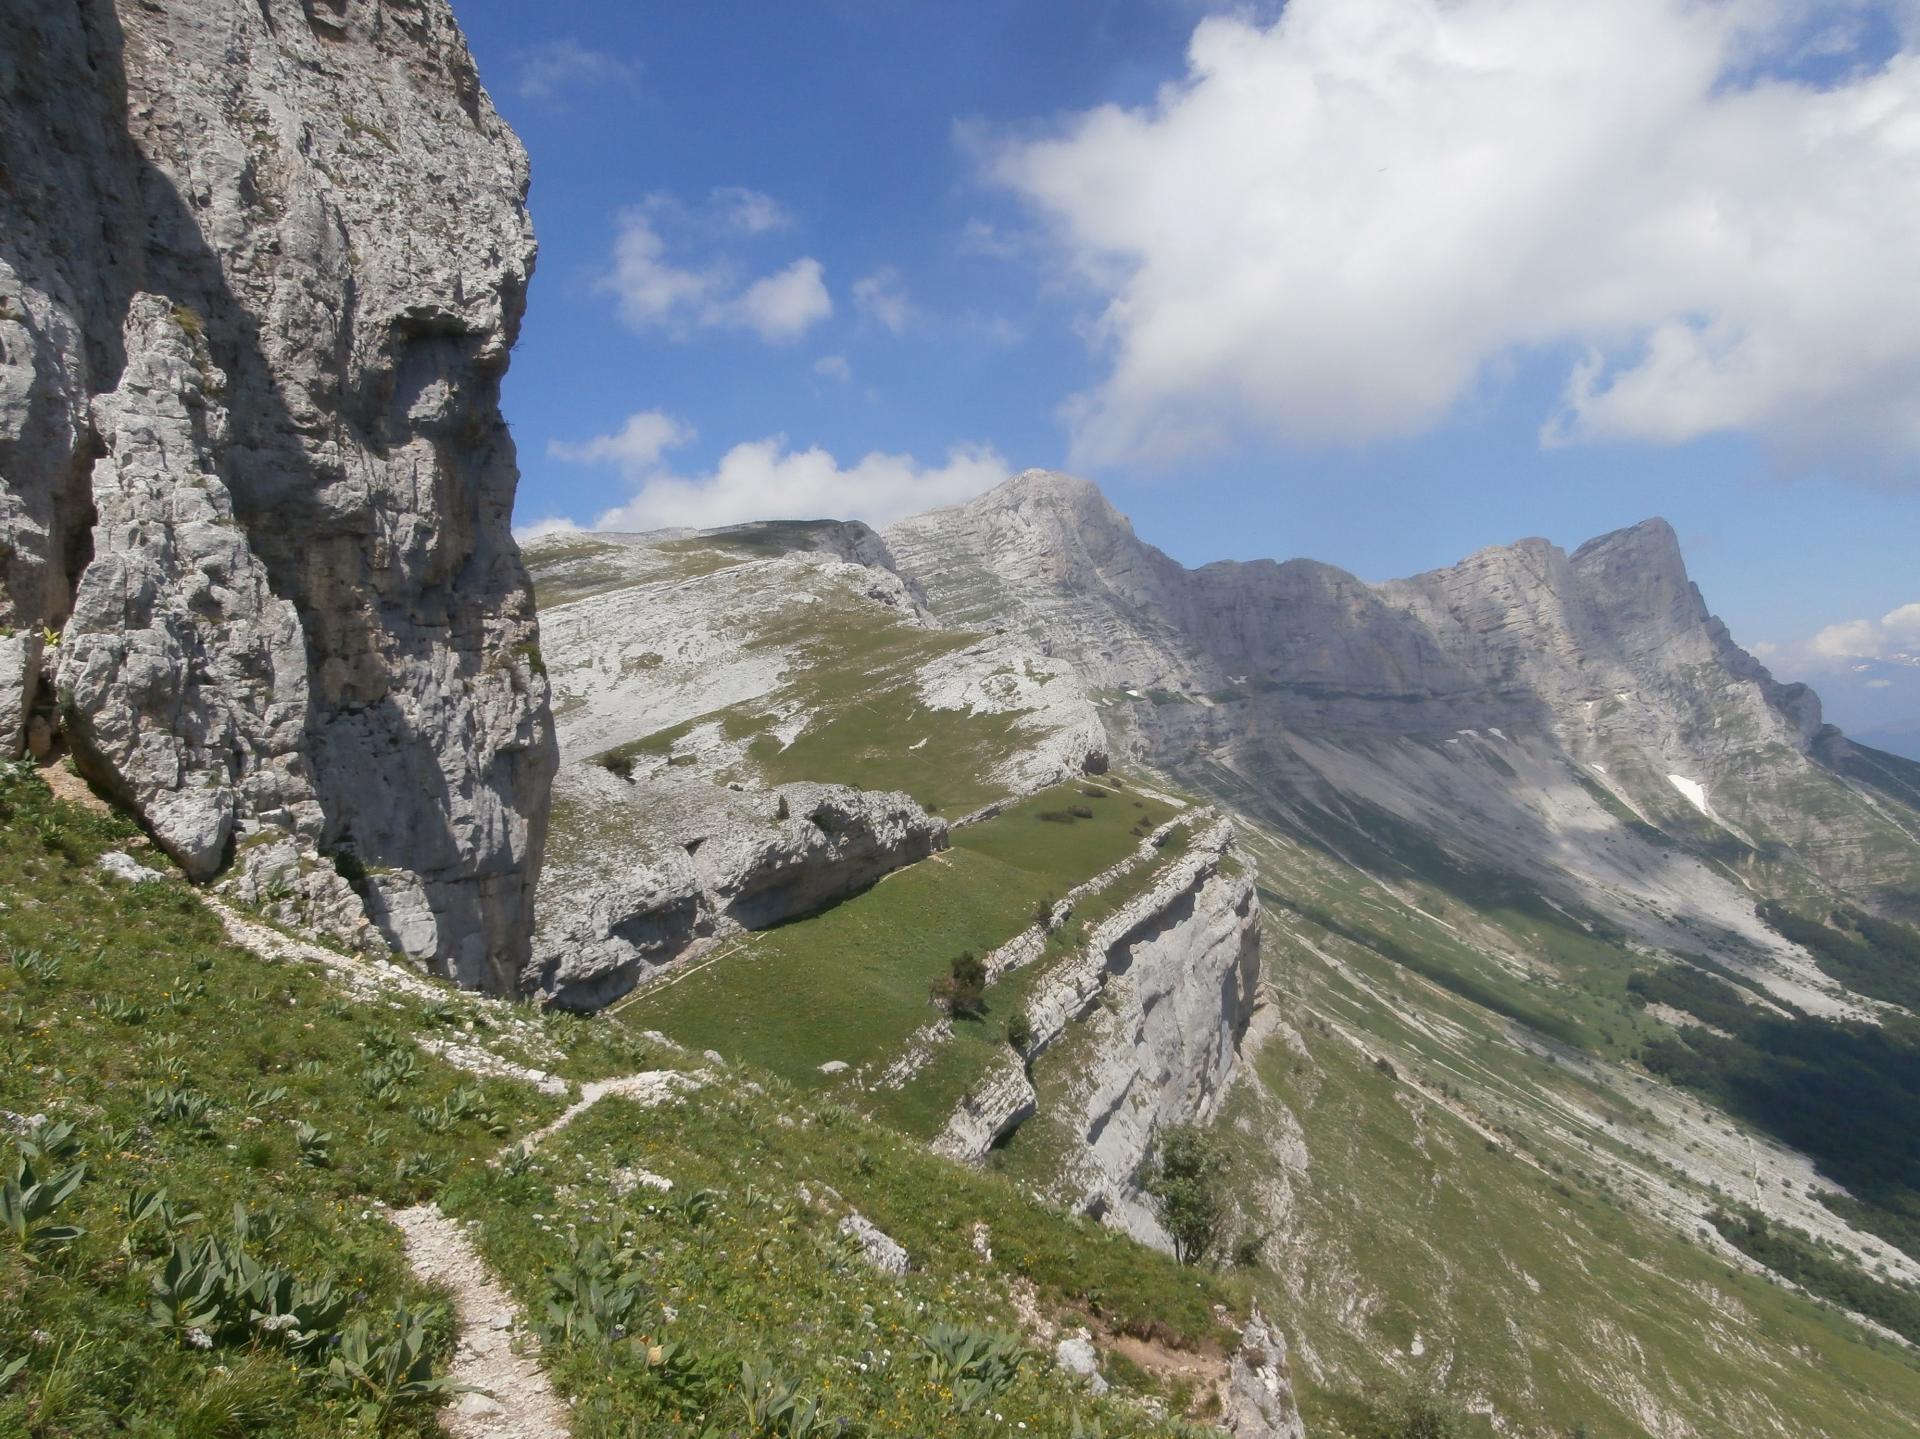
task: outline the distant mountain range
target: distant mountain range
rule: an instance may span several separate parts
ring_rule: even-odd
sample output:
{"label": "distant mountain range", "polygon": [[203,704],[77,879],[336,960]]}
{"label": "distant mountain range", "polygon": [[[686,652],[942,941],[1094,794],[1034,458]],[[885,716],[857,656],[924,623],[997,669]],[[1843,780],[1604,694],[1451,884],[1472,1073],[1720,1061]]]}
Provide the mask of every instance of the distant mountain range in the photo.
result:
{"label": "distant mountain range", "polygon": [[1858,737],[1861,743],[1920,762],[1920,716],[1908,720],[1862,732]]}

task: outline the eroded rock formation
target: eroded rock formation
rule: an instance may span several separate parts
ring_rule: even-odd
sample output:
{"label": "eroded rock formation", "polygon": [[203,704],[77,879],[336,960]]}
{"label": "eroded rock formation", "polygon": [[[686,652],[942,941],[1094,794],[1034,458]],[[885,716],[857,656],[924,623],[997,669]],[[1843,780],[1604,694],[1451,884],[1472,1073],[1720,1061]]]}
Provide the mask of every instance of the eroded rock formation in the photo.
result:
{"label": "eroded rock formation", "polygon": [[508,527],[517,466],[497,400],[533,260],[524,152],[489,103],[445,0],[52,1],[0,11],[0,689],[0,750],[18,753],[37,712],[60,725],[84,773],[124,798],[187,871],[364,944],[378,937],[468,984],[507,990],[524,966],[554,752],[530,590]]}
{"label": "eroded rock formation", "polygon": [[[1144,1241],[1168,1243],[1137,1183],[1158,1131],[1209,1116],[1237,1070],[1239,1042],[1253,1015],[1260,978],[1260,913],[1252,878],[1233,857],[1233,826],[1208,810],[1182,817],[1191,834],[1187,852],[1163,867],[1146,888],[1092,928],[1071,953],[1033,981],[1023,1008],[1030,1034],[1023,1054],[1009,1056],[969,1091],[932,1147],[964,1162],[980,1162],[993,1146],[1040,1111],[1033,1075],[1054,1060],[1054,1047],[1071,1043],[1074,1049],[1059,1068],[1063,1082],[1043,1117],[1062,1148],[1057,1194],[1085,1212],[1105,1215]],[[1018,958],[1023,941],[1006,946]]]}
{"label": "eroded rock formation", "polygon": [[772,790],[737,791],[691,779],[635,786],[595,766],[570,769],[564,803],[581,808],[599,839],[576,844],[556,862],[535,943],[536,970],[528,977],[550,1001],[575,1010],[600,1008],[701,943],[813,913],[864,889],[899,867],[921,860],[948,846],[948,825],[902,793],[861,791],[838,785],[795,783]]}

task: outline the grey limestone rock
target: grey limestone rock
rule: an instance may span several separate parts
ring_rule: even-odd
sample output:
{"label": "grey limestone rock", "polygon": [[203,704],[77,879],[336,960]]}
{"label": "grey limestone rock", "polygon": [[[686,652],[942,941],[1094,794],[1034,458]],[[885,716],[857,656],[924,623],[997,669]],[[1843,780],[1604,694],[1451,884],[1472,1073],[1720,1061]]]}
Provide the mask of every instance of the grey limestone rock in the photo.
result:
{"label": "grey limestone rock", "polygon": [[36,629],[0,634],[0,760],[19,758],[26,743],[28,720],[37,694],[41,657],[41,636]]}
{"label": "grey limestone rock", "polygon": [[627,783],[595,765],[569,767],[560,790],[564,802],[594,815],[592,835],[575,835],[568,851],[556,854],[545,883],[533,978],[550,1001],[578,1010],[602,1007],[698,943],[817,911],[874,883],[887,873],[948,847],[948,825],[902,793],[855,790],[844,786],[797,783],[771,790],[739,791],[668,773],[642,783]]}
{"label": "grey limestone rock", "polygon": [[1140,540],[1091,484],[1033,470],[968,503],[901,521],[882,532],[898,568],[921,585],[936,619],[1008,626],[1072,664],[1102,704],[1114,746],[1204,788],[1219,783],[1316,826],[1382,823],[1425,829],[1458,856],[1527,875],[1544,891],[1593,908],[1647,944],[1696,948],[1674,915],[1792,968],[1801,962],[1758,922],[1742,886],[1680,864],[1646,829],[1768,863],[1787,846],[1825,882],[1890,913],[1920,916],[1920,871],[1902,857],[1920,826],[1920,791],[1898,762],[1863,753],[1822,722],[1818,698],[1803,685],[1783,683],[1735,643],[1689,579],[1674,530],[1657,518],[1601,537],[1569,553],[1539,538],[1487,549],[1445,569],[1375,585],[1311,560],[1222,562],[1189,571]]}
{"label": "grey limestone rock", "polygon": [[1098,1369],[1098,1352],[1085,1331],[1060,1339],[1055,1345],[1054,1356],[1056,1366],[1068,1373],[1087,1381],[1089,1387],[1095,1394],[1104,1393],[1108,1386]]}
{"label": "grey limestone rock", "polygon": [[1306,1432],[1292,1390],[1285,1338],[1271,1326],[1256,1303],[1242,1332],[1240,1345],[1233,1356],[1222,1395],[1222,1426],[1236,1439],[1305,1439]]}
{"label": "grey limestone rock", "polygon": [[288,917],[325,925],[350,941],[392,944],[466,984],[511,991],[525,963],[554,750],[530,590],[508,527],[517,467],[497,400],[533,260],[525,155],[488,100],[445,0],[174,0],[52,0],[0,11],[0,510],[0,750],[15,752],[40,668],[22,636],[55,629],[60,720],[87,776],[124,798],[190,875],[273,895]]}
{"label": "grey limestone rock", "polygon": [[854,1241],[867,1263],[880,1272],[893,1275],[903,1275],[910,1271],[910,1260],[906,1250],[858,1212],[849,1212],[840,1219],[836,1232]]}
{"label": "grey limestone rock", "polygon": [[130,855],[122,851],[108,851],[99,856],[95,863],[95,869],[107,877],[123,883],[142,884],[159,880],[164,877],[158,872],[143,866]]}

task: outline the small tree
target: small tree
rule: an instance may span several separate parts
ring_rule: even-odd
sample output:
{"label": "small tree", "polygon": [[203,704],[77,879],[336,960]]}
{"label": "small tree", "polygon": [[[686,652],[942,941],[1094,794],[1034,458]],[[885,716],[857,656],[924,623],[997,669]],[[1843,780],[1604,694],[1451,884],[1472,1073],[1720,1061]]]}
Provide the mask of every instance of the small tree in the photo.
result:
{"label": "small tree", "polygon": [[1033,1041],[1033,1032],[1031,1024],[1024,1010],[1014,1013],[1007,1026],[1007,1039],[1011,1046],[1023,1056]]}
{"label": "small tree", "polygon": [[934,985],[934,996],[954,1017],[977,1018],[985,1012],[984,992],[987,978],[985,964],[970,949],[955,956],[950,965],[950,973]]}
{"label": "small tree", "polygon": [[1227,1213],[1221,1175],[1222,1157],[1213,1138],[1200,1128],[1191,1124],[1174,1126],[1163,1133],[1154,1167],[1144,1187],[1160,1222],[1173,1240],[1177,1260],[1185,1265],[1202,1261],[1214,1246]]}

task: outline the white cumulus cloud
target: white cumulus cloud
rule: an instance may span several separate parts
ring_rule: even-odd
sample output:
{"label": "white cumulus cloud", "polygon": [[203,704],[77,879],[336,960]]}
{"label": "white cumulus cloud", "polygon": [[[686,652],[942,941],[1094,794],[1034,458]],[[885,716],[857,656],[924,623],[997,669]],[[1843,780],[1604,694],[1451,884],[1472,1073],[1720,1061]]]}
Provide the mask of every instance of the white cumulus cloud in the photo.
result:
{"label": "white cumulus cloud", "polygon": [[662,200],[621,212],[610,266],[597,281],[596,290],[614,296],[622,319],[634,330],[660,329],[681,337],[697,329],[747,329],[771,344],[790,343],[833,312],[821,262],[811,257],[799,258],[782,269],[741,285],[732,265],[720,260],[697,266],[672,260],[656,216],[676,212],[671,202]]}
{"label": "white cumulus cloud", "polygon": [[1292,0],[1272,23],[1211,16],[1192,32],[1187,75],[1142,109],[1108,105],[1070,117],[1054,134],[988,149],[987,173],[1033,206],[1072,272],[1103,298],[1095,335],[1109,366],[1102,382],[1069,406],[1077,462],[1165,461],[1231,444],[1252,431],[1304,443],[1350,443],[1418,433],[1444,422],[1515,358],[1533,355],[1567,366],[1561,399],[1540,421],[1545,444],[1617,439],[1670,444],[1729,430],[1755,434],[1782,452],[1862,461],[1913,478],[1920,441],[1920,259],[1920,58],[1908,0],[1835,4],[1828,19],[1894,13],[1906,48],[1824,84],[1780,77],[1854,32],[1810,25],[1808,8],[1780,0]]}
{"label": "white cumulus cloud", "polygon": [[555,516],[542,518],[523,525],[515,525],[512,532],[516,540],[522,544],[553,534],[581,533],[580,525],[568,518]]}
{"label": "white cumulus cloud", "polygon": [[820,376],[833,379],[844,383],[850,381],[853,373],[851,365],[845,354],[831,353],[819,357],[812,363],[812,370]]}
{"label": "white cumulus cloud", "polygon": [[[940,464],[926,464],[908,455],[873,452],[846,467],[822,447],[793,451],[781,435],[733,446],[710,473],[677,475],[663,463],[664,451],[691,438],[691,430],[670,417],[651,411],[633,415],[620,431],[576,443],[550,443],[549,455],[566,462],[612,464],[637,485],[631,500],[598,516],[593,529],[639,531],[685,526],[702,528],[766,519],[854,518],[878,523],[926,509],[967,500],[1001,482],[1010,472],[1005,460],[988,446],[954,446]],[[544,521],[521,532],[523,537],[565,526],[566,522]]]}
{"label": "white cumulus cloud", "polygon": [[1859,659],[1895,659],[1914,656],[1920,649],[1920,602],[1898,607],[1875,620],[1866,618],[1847,620],[1821,629],[1806,642],[1807,657],[1816,664]]}
{"label": "white cumulus cloud", "polygon": [[756,281],[719,309],[720,321],[750,328],[768,343],[786,343],[798,339],[814,324],[831,316],[832,302],[823,280],[823,267],[817,259],[801,258],[782,270]]}

